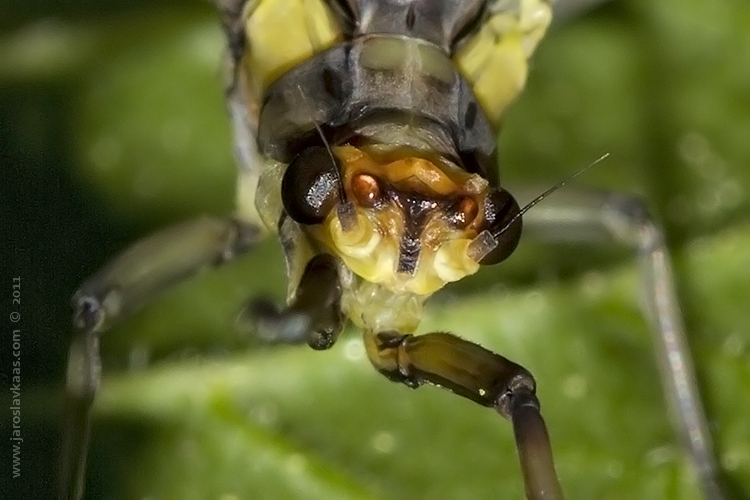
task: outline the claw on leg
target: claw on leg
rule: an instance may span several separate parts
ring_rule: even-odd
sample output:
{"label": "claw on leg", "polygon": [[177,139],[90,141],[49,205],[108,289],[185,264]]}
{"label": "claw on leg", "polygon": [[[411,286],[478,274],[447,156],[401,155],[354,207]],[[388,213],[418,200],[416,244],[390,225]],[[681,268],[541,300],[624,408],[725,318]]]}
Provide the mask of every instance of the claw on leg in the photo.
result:
{"label": "claw on leg", "polygon": [[346,322],[340,306],[342,291],[339,276],[337,259],[328,254],[318,254],[309,261],[304,271],[293,300],[287,309],[281,310],[271,301],[264,299],[256,299],[241,313],[238,320],[241,324],[247,322],[254,324],[256,332],[266,342],[294,344],[305,342],[315,350],[329,349],[336,341]]}

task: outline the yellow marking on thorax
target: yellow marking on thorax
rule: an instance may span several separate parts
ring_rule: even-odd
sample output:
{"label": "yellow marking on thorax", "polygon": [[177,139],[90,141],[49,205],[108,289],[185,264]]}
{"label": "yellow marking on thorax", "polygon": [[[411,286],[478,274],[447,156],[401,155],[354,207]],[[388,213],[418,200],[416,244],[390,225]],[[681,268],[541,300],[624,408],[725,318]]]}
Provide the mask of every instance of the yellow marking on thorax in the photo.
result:
{"label": "yellow marking on thorax", "polygon": [[243,63],[249,75],[249,82],[255,97],[259,100],[266,88],[289,69],[333,45],[341,39],[341,33],[330,11],[323,0],[250,0],[244,8],[245,30],[248,47]]}
{"label": "yellow marking on thorax", "polygon": [[551,8],[547,0],[521,0],[518,12],[499,12],[492,15],[482,26],[479,32],[463,45],[454,56],[454,61],[465,78],[469,81],[478,100],[493,126],[497,129],[508,105],[513,102],[524,88],[528,72],[528,60],[543,37],[551,21]]}

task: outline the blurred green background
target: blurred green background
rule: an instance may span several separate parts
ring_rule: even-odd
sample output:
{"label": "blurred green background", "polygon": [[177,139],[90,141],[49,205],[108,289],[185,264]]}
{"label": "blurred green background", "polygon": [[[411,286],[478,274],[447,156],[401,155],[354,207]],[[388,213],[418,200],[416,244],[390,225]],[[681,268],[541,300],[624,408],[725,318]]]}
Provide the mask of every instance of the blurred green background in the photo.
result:
{"label": "blurred green background", "polygon": [[[88,498],[219,499],[441,499],[522,498],[522,486],[510,426],[491,412],[432,387],[414,391],[388,382],[370,368],[357,333],[348,334],[329,352],[261,346],[233,326],[234,317],[245,299],[263,292],[281,299],[286,286],[277,242],[267,242],[253,256],[182,285],[107,334],[103,341],[106,374],[95,410]],[[22,281],[22,477],[12,480],[8,435],[2,435],[2,498],[52,498],[59,433],[59,409],[69,327],[69,297],[79,282],[127,243],[164,224],[203,213],[224,214],[232,209],[234,167],[219,75],[222,36],[210,4],[195,0],[116,3],[87,0],[61,2],[6,0],[0,5],[0,154],[2,165],[3,267],[8,298],[12,275]],[[608,151],[611,157],[575,183],[640,193],[667,228],[691,342],[720,459],[733,499],[750,498],[750,258],[750,4],[745,0],[619,0],[555,26],[535,57],[528,90],[508,115],[501,141],[503,177],[511,186],[532,183],[546,188]],[[525,365],[536,375],[563,485],[570,499],[699,499],[694,476],[673,434],[661,393],[651,340],[640,313],[635,261],[628,251],[611,248],[546,248],[523,242],[517,254],[504,265],[450,287],[430,301],[421,331],[437,329],[457,332]],[[3,327],[3,385],[9,383],[9,327]],[[10,429],[8,404],[0,410],[4,434]]]}

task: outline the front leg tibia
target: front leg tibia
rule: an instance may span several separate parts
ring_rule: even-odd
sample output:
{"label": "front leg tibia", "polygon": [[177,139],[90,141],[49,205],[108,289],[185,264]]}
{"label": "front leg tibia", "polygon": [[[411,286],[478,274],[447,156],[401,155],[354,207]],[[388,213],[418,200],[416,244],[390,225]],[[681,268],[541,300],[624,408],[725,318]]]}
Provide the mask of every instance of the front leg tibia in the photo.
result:
{"label": "front leg tibia", "polygon": [[524,480],[527,500],[562,500],[563,496],[554,465],[549,435],[540,411],[540,405],[535,393],[535,381],[527,370],[503,357],[474,344],[447,333],[438,332],[417,336],[399,334],[395,332],[369,333],[365,335],[366,350],[371,361],[379,371],[391,380],[403,383],[414,388],[424,383],[436,384],[482,405],[492,407],[504,417],[511,421]]}
{"label": "front leg tibia", "polygon": [[342,290],[336,258],[328,254],[318,254],[308,262],[295,292],[294,298],[287,309],[280,310],[273,302],[263,298],[253,300],[240,316],[240,323],[247,321],[254,325],[260,338],[269,342],[294,344],[304,342],[314,349],[323,350],[330,348],[335,343],[345,324],[345,318],[341,310],[341,300]]}
{"label": "front leg tibia", "polygon": [[365,345],[369,358],[378,371],[390,379],[414,387],[427,383],[438,385],[484,406],[498,408],[504,416],[509,417],[506,400],[518,389],[523,388],[531,393],[535,393],[535,382],[530,373],[522,367],[480,346],[448,333],[438,332],[417,336],[399,334],[395,332],[369,333],[365,334]]}

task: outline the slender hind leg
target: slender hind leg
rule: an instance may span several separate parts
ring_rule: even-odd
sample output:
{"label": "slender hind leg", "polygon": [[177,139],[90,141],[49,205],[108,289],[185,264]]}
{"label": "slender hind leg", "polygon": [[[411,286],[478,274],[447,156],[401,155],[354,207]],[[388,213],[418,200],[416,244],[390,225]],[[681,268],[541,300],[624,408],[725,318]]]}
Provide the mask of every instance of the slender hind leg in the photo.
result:
{"label": "slender hind leg", "polygon": [[436,384],[482,405],[495,408],[500,414],[512,422],[525,483],[527,499],[532,500],[558,500],[563,498],[562,493],[553,463],[550,442],[546,427],[540,412],[540,404],[535,394],[536,384],[530,373],[520,366],[473,343],[461,339],[451,334],[439,332],[416,336],[387,332],[380,333],[366,332],[365,337],[365,347],[369,358],[378,371],[390,379],[414,388],[424,383]]}
{"label": "slender hind leg", "polygon": [[255,191],[264,160],[258,152],[254,137],[257,126],[257,105],[244,94],[239,65],[245,46],[244,30],[241,13],[245,0],[216,0],[228,40],[226,87],[227,105],[234,133],[236,153],[240,167],[237,190],[237,218],[222,220],[203,218],[169,227],[138,242],[110,262],[81,286],[73,298],[74,316],[74,337],[70,347],[68,359],[65,434],[62,453],[61,498],[79,498],[83,492],[89,428],[89,413],[100,379],[99,337],[115,322],[168,287],[207,267],[227,261],[248,250],[263,236],[260,219],[255,204]]}
{"label": "slender hind leg", "polygon": [[66,407],[62,461],[60,498],[67,499],[81,498],[85,483],[85,469],[90,427],[90,409],[101,378],[101,366],[99,344],[100,336],[114,324],[172,285],[184,280],[202,270],[231,260],[253,247],[261,235],[257,227],[232,219],[200,218],[165,228],[135,243],[84,282],[74,295],[72,300],[74,311],[73,321],[74,335],[69,352],[66,386]]}
{"label": "slender hind leg", "polygon": [[634,197],[613,193],[597,193],[567,189],[557,193],[526,214],[524,221],[525,235],[546,242],[614,242],[632,247],[637,251],[648,318],[651,324],[657,349],[662,381],[673,419],[689,451],[707,499],[724,499],[710,433],[707,426],[675,290],[672,269],[663,231],[651,217],[642,202]]}

